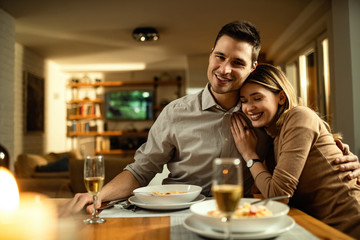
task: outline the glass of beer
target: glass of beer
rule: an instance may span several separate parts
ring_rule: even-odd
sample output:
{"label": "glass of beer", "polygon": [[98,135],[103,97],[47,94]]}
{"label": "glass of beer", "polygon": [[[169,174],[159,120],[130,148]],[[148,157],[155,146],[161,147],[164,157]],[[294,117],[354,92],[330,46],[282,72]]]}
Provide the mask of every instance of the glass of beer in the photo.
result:
{"label": "glass of beer", "polygon": [[212,192],[214,197],[215,197],[218,209],[221,213],[222,216],[221,221],[225,224],[224,235],[225,233],[224,239],[232,239],[231,234],[231,218],[235,211],[238,205],[240,200],[243,196],[243,181],[241,163],[240,159],[236,158],[216,158],[213,163],[213,171]]}
{"label": "glass of beer", "polygon": [[98,195],[103,187],[105,175],[105,167],[104,160],[103,156],[86,156],[84,163],[84,180],[85,186],[88,192],[93,198],[93,210],[92,217],[89,218],[83,221],[86,223],[91,223],[89,224],[98,223],[104,223],[105,219],[99,217],[97,213],[96,206]]}

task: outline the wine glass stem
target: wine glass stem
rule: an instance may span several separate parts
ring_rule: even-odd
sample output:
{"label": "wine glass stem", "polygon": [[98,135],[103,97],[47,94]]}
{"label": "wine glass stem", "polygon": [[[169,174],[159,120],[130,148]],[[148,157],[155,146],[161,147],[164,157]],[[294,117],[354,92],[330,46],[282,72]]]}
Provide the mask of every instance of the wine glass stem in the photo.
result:
{"label": "wine glass stem", "polygon": [[231,233],[231,226],[230,224],[231,216],[224,216],[221,220],[225,225],[224,234],[224,236],[225,234],[224,239],[231,240],[233,239]]}
{"label": "wine glass stem", "polygon": [[93,195],[93,212],[92,216],[93,218],[97,218],[98,217],[96,209],[97,199],[98,199],[97,195]]}

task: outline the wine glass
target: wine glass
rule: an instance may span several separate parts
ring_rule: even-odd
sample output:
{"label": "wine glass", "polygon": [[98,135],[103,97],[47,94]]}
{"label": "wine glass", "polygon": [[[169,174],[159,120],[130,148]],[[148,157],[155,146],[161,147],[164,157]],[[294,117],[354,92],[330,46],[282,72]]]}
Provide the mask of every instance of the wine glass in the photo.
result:
{"label": "wine glass", "polygon": [[93,210],[92,217],[83,221],[86,223],[104,223],[105,219],[99,217],[97,213],[96,206],[98,195],[101,190],[104,183],[105,174],[105,170],[104,159],[102,156],[86,156],[84,163],[84,180],[85,186],[89,194],[91,194],[93,198]]}
{"label": "wine glass", "polygon": [[221,221],[225,224],[224,235],[225,233],[224,239],[232,239],[231,232],[231,218],[237,207],[240,200],[243,195],[243,183],[241,163],[240,159],[236,158],[216,158],[213,163],[213,174],[212,191],[216,201],[218,209],[221,213],[222,216]]}

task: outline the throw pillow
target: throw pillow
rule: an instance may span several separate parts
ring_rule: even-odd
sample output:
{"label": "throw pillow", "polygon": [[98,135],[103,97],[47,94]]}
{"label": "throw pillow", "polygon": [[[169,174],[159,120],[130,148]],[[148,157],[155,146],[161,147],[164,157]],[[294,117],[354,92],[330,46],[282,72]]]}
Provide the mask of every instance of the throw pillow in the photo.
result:
{"label": "throw pillow", "polygon": [[35,169],[36,172],[64,172],[69,170],[68,164],[69,160],[68,156],[65,155],[58,159],[57,161],[49,163],[46,165],[37,166]]}

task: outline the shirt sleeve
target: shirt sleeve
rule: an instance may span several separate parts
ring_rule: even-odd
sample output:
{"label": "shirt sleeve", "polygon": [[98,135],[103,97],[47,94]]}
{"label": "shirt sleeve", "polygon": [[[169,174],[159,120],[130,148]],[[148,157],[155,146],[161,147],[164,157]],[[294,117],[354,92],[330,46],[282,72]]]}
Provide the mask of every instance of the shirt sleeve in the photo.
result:
{"label": "shirt sleeve", "polygon": [[255,179],[255,183],[258,188],[265,197],[270,197],[288,194],[293,195],[299,182],[299,179],[309,155],[311,149],[318,138],[320,133],[320,124],[321,119],[311,110],[297,107],[289,112],[285,119],[278,138],[278,142],[275,147],[275,157],[277,164],[272,175],[267,171],[262,172],[257,175]]}
{"label": "shirt sleeve", "polygon": [[175,151],[174,147],[170,140],[171,136],[171,128],[169,127],[171,124],[171,118],[168,116],[171,116],[171,108],[165,107],[156,120],[152,126],[149,132],[147,140],[136,152],[134,156],[135,162],[130,164],[124,168],[133,174],[140,184],[142,186],[146,186],[152,179],[155,175],[163,170],[163,165],[167,163],[172,157]]}

